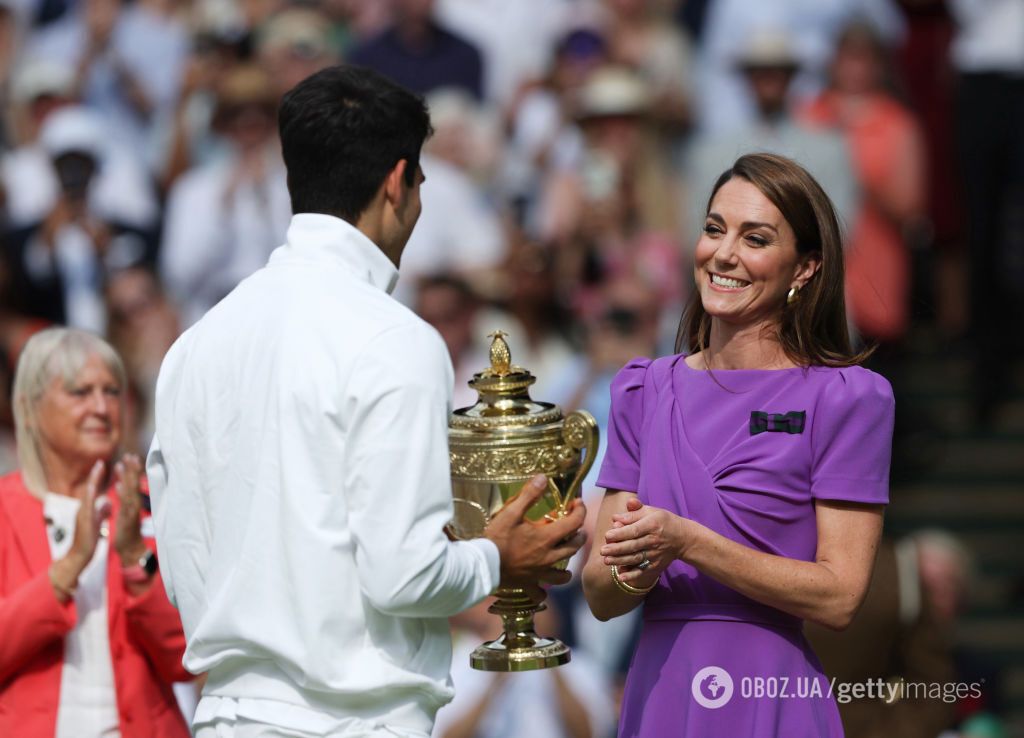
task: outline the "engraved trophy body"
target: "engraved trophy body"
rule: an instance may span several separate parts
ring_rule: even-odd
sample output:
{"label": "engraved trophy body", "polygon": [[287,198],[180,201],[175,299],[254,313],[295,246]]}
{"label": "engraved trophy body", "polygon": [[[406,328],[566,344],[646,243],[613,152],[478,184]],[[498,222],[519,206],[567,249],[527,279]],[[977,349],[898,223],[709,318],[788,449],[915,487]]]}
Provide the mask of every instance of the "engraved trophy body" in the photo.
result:
{"label": "engraved trophy body", "polygon": [[[529,520],[556,519],[566,514],[594,460],[598,444],[598,428],[591,414],[577,410],[564,418],[558,405],[531,400],[528,389],[536,380],[529,371],[511,364],[510,351],[501,331],[494,333],[490,352],[491,366],[475,375],[468,384],[480,394],[476,405],[454,411],[449,420],[449,439],[455,514],[448,528],[451,535],[460,540],[481,537],[488,522],[529,479],[540,472],[548,476],[548,491],[526,512]],[[533,604],[519,588],[500,587],[489,611],[502,617],[504,632],[500,637],[477,648],[471,656],[471,667],[487,671],[522,671],[553,667],[570,661],[569,648],[556,639],[540,636],[534,631],[533,615],[545,606]]]}

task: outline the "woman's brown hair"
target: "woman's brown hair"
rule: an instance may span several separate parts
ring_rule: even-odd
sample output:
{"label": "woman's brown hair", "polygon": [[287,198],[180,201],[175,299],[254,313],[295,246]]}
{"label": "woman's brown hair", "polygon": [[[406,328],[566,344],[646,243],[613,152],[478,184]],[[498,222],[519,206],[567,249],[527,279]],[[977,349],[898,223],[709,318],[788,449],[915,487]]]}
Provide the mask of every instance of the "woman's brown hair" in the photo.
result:
{"label": "woman's brown hair", "polygon": [[[796,300],[783,306],[778,324],[776,337],[789,359],[801,366],[813,365],[839,367],[860,364],[872,351],[855,352],[850,341],[845,310],[842,240],[838,218],[829,197],[814,178],[796,162],[775,154],[755,153],[742,156],[717,179],[708,201],[706,213],[720,188],[733,178],[740,178],[752,184],[776,206],[795,233],[797,253],[801,255],[818,253],[821,266],[799,292]],[[676,352],[686,349],[705,350],[710,335],[711,317],[705,312],[698,290],[694,292],[681,320],[676,340]]]}

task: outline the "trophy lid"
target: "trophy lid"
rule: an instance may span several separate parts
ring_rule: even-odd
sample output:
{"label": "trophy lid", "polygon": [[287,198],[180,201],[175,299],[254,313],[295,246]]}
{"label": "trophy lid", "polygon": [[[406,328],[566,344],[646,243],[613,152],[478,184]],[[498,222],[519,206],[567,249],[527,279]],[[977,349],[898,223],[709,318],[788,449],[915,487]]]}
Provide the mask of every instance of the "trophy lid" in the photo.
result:
{"label": "trophy lid", "polygon": [[528,370],[512,364],[510,351],[505,338],[508,334],[498,330],[488,335],[492,340],[490,351],[490,366],[475,374],[468,384],[479,393],[478,402],[473,406],[456,410],[452,415],[450,425],[456,427],[479,428],[482,420],[489,419],[502,426],[515,425],[535,425],[561,420],[561,412],[558,407],[550,403],[533,401],[530,397],[529,388],[537,380]]}

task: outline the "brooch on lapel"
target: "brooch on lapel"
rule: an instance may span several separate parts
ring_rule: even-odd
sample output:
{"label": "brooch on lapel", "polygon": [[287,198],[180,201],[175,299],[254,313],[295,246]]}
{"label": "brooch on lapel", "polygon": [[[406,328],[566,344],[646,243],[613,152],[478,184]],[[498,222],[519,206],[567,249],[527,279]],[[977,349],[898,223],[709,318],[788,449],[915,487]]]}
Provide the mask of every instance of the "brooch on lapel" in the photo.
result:
{"label": "brooch on lapel", "polygon": [[792,411],[784,414],[774,413],[768,413],[761,411],[752,411],[750,418],[750,435],[757,435],[764,432],[783,432],[791,434],[800,434],[804,431],[806,411]]}
{"label": "brooch on lapel", "polygon": [[44,516],[44,523],[47,528],[54,528],[51,534],[55,542],[59,544],[63,541],[67,534],[66,530],[62,526],[57,526],[54,520],[48,516]]}

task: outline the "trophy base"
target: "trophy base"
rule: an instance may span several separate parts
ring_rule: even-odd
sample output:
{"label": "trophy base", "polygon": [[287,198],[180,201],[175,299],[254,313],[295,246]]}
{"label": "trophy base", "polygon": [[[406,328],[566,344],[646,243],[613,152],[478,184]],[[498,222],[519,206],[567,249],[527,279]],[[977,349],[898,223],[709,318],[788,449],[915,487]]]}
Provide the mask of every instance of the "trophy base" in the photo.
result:
{"label": "trophy base", "polygon": [[471,667],[477,670],[496,672],[519,672],[550,668],[562,665],[570,661],[570,649],[559,640],[541,637],[531,633],[524,644],[522,634],[515,640],[522,642],[510,647],[506,641],[506,633],[498,638],[482,645],[475,649],[470,658]]}

